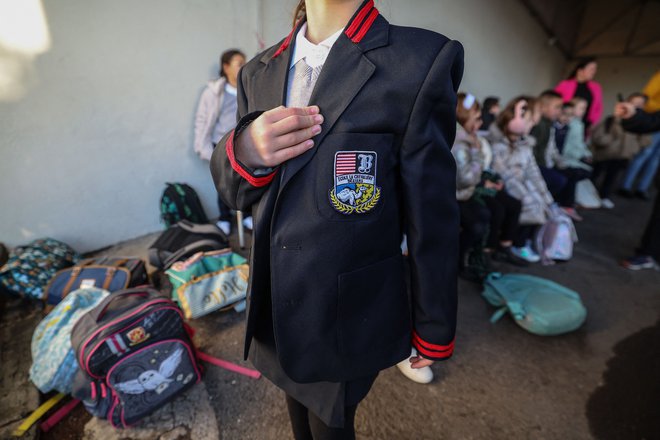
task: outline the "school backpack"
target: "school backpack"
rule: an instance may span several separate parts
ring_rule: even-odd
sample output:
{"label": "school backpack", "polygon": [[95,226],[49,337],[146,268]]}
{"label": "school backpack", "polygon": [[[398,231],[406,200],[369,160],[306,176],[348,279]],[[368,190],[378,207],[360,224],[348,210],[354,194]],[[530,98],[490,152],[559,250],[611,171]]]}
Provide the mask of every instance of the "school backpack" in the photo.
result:
{"label": "school backpack", "polygon": [[575,330],[581,326],[586,318],[587,312],[578,293],[552,281],[530,275],[491,273],[486,278],[482,295],[488,303],[499,308],[492,317],[491,322],[496,322],[508,311],[519,326],[532,333],[545,336],[562,334]]}
{"label": "school backpack", "polygon": [[199,252],[218,250],[229,247],[229,240],[225,233],[213,224],[200,225],[184,220],[172,226],[162,233],[158,238],[150,247],[148,251],[150,264],[159,269],[167,269],[175,262],[189,257]]}
{"label": "school backpack", "polygon": [[57,271],[73,265],[79,260],[79,256],[70,246],[51,238],[45,238],[36,240],[26,245],[17,247],[13,249],[6,264],[0,268],[0,283],[6,291],[32,299],[42,299],[44,290],[51,278]]}
{"label": "school backpack", "polygon": [[577,235],[572,219],[558,209],[551,209],[551,214],[548,220],[538,231],[536,237],[536,248],[543,264],[552,264],[554,260],[568,261],[572,258],[573,252],[573,244],[578,241]]}
{"label": "school backpack", "polygon": [[196,351],[191,340],[190,331],[184,321],[182,313],[176,304],[156,290],[148,287],[139,287],[116,292],[107,297],[93,309],[81,317],[73,328],[71,339],[80,369],[74,380],[73,393],[75,398],[82,400],[87,410],[95,416],[105,418],[115,427],[128,427],[151,413],[200,380],[201,374]]}
{"label": "school backpack", "polygon": [[124,258],[112,257],[87,258],[72,267],[57,272],[51,280],[45,289],[43,299],[48,304],[53,305],[58,303],[72,291],[80,288],[97,287],[112,292],[149,283],[145,262],[139,258],[129,257]]}
{"label": "school backpack", "polygon": [[195,190],[185,183],[166,183],[166,188],[162,195],[160,205],[161,219],[167,228],[182,220],[188,220],[193,223],[202,224],[210,223],[202,206],[199,198]]}
{"label": "school backpack", "polygon": [[172,287],[172,299],[180,304],[187,319],[195,319],[217,310],[232,307],[237,311],[245,310],[245,300],[247,289],[249,269],[246,259],[228,249],[224,250],[198,253],[184,261],[175,262],[166,272]]}
{"label": "school backpack", "polygon": [[78,370],[78,365],[71,342],[71,330],[80,317],[95,306],[108,295],[108,291],[96,288],[83,288],[72,292],[49,313],[39,324],[33,334],[31,345],[32,363],[29,373],[31,380],[43,394],[55,390],[68,395],[71,391],[73,379]]}

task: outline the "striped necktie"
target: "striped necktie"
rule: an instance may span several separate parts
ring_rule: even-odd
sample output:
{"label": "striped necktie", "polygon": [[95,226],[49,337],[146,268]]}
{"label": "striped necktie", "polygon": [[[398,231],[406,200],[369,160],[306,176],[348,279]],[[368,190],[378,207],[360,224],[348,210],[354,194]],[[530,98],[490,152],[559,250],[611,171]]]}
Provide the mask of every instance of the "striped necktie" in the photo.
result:
{"label": "striped necktie", "polygon": [[302,107],[307,106],[317,80],[323,66],[322,64],[314,68],[310,67],[303,58],[294,65],[292,75],[294,76],[290,86],[289,98],[287,104],[288,107]]}

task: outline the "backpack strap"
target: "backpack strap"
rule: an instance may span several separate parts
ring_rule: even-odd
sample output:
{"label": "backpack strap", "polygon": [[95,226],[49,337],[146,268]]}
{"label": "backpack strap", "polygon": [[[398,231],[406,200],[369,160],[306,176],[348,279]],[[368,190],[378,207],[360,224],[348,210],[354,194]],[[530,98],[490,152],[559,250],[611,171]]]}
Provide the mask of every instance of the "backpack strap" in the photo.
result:
{"label": "backpack strap", "polygon": [[62,294],[62,299],[67,296],[71,289],[74,283],[78,277],[84,266],[74,266],[71,271],[70,277],[63,289]]}
{"label": "backpack strap", "polygon": [[191,222],[187,220],[183,220],[175,224],[182,229],[188,232],[198,234],[208,234],[217,235],[221,237],[226,240],[228,239],[225,233],[216,226],[212,224],[196,224]]}
{"label": "backpack strap", "polygon": [[102,288],[103,290],[107,290],[111,283],[117,270],[117,266],[112,266],[107,268],[106,271],[106,275]]}
{"label": "backpack strap", "polygon": [[261,373],[256,370],[238,365],[233,363],[210,355],[197,350],[197,357],[201,360],[207,362],[225,369],[231,371],[256,379],[261,378]]}
{"label": "backpack strap", "polygon": [[[224,248],[223,244],[215,240],[211,239],[204,239],[191,243],[176,251],[167,255],[162,261],[162,268],[169,268],[173,264],[178,261],[184,256],[195,250],[195,249],[200,247],[207,246],[218,248]],[[210,225],[214,227],[216,226]]]}
{"label": "backpack strap", "polygon": [[38,426],[43,432],[47,432],[55,426],[67,415],[81,402],[77,399],[73,399],[67,403],[60,408],[54,413],[45,421]]}

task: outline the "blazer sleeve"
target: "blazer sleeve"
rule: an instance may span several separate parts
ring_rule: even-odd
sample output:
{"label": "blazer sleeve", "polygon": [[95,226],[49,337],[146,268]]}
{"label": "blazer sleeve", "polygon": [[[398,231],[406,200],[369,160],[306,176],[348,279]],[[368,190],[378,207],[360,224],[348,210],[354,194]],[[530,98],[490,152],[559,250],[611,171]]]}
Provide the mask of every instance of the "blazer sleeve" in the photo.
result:
{"label": "blazer sleeve", "polygon": [[412,344],[423,357],[434,360],[446,359],[453,354],[457,307],[457,282],[459,214],[456,198],[456,166],[450,150],[455,136],[456,124],[456,95],[463,73],[463,46],[457,41],[448,41],[442,48],[436,57],[417,95],[400,150],[400,167],[411,273],[411,292],[413,327]]}
{"label": "blazer sleeve", "polygon": [[660,112],[648,113],[638,110],[636,114],[631,118],[621,121],[625,130],[637,133],[651,133],[660,130]]}
{"label": "blazer sleeve", "polygon": [[237,123],[234,129],[227,133],[218,143],[211,158],[211,173],[218,192],[223,201],[231,208],[237,210],[245,210],[249,208],[260,199],[277,173],[277,169],[257,170],[249,168],[236,159],[234,152],[235,141],[242,131],[263,112],[255,111],[248,113],[249,107],[245,86],[244,69],[240,69],[237,93]]}

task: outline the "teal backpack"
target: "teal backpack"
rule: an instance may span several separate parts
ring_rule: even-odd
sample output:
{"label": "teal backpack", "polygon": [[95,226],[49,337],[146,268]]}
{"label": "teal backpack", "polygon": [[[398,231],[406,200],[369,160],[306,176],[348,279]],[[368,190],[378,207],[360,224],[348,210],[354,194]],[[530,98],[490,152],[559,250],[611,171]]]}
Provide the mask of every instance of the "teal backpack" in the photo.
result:
{"label": "teal backpack", "polygon": [[578,293],[556,283],[548,280],[530,275],[491,273],[486,278],[482,295],[491,305],[499,308],[491,318],[491,322],[496,322],[508,311],[512,316],[517,324],[526,330],[534,334],[546,336],[563,334],[575,330],[581,326],[586,318],[587,312]]}

